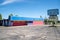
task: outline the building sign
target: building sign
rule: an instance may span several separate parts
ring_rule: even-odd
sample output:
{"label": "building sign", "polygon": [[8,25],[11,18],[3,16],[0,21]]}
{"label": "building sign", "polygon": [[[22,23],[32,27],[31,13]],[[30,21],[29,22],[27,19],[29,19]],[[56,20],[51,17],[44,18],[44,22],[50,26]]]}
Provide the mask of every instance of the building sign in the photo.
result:
{"label": "building sign", "polygon": [[57,9],[51,9],[47,11],[48,13],[48,15],[58,15],[59,14],[59,10]]}

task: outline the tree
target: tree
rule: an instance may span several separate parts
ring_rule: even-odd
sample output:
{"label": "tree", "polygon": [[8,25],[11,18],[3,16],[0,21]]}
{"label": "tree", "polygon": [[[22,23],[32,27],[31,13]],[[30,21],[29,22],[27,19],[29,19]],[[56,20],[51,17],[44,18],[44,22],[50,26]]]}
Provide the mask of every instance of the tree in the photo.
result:
{"label": "tree", "polygon": [[11,16],[13,16],[13,14],[10,14],[8,18],[10,21]]}
{"label": "tree", "polygon": [[2,14],[0,14],[0,20],[2,20]]}
{"label": "tree", "polygon": [[39,17],[42,18],[42,16]]}
{"label": "tree", "polygon": [[48,22],[48,20],[45,16],[44,23],[47,24]]}
{"label": "tree", "polygon": [[48,23],[48,19],[44,19],[44,23],[47,24]]}
{"label": "tree", "polygon": [[53,22],[52,20],[52,26],[56,25],[55,24],[54,20]]}
{"label": "tree", "polygon": [[14,15],[17,16],[19,15]]}
{"label": "tree", "polygon": [[13,16],[13,14],[8,15],[11,16]]}

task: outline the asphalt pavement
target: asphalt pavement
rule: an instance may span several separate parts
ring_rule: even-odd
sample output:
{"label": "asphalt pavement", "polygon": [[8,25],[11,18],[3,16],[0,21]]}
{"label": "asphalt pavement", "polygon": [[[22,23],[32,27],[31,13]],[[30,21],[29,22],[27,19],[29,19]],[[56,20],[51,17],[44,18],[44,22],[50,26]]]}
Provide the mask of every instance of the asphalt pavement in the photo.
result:
{"label": "asphalt pavement", "polygon": [[25,26],[23,27],[1,27],[0,30],[0,40],[60,40],[60,29],[59,31],[60,27],[57,28],[55,27],[42,26]]}

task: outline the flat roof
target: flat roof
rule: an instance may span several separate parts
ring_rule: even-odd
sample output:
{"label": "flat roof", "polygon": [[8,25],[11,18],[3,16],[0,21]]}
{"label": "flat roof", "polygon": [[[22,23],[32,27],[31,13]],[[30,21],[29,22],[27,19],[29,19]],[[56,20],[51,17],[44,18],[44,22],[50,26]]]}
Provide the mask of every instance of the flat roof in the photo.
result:
{"label": "flat roof", "polygon": [[10,20],[17,21],[21,21],[19,20],[24,21],[43,21],[45,19],[41,18],[35,18],[23,17],[11,16]]}

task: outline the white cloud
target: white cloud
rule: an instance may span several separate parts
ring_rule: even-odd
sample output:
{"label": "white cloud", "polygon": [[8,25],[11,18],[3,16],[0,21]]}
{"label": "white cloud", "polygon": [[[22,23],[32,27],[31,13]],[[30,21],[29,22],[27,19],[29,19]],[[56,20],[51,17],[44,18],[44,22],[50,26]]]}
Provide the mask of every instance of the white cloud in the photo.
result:
{"label": "white cloud", "polygon": [[20,2],[25,0],[6,0],[2,3],[0,4],[3,5],[4,5],[15,2]]}

